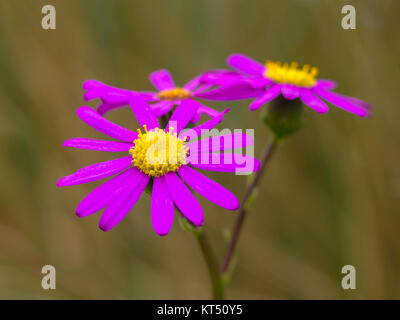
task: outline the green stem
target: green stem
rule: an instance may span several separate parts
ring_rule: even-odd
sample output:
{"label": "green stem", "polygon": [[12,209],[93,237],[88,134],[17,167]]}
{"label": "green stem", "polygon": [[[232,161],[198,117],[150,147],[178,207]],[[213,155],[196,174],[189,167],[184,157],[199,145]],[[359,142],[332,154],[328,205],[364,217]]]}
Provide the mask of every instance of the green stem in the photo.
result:
{"label": "green stem", "polygon": [[256,190],[261,180],[261,178],[265,170],[266,166],[270,159],[273,153],[276,148],[278,143],[276,139],[266,144],[261,160],[261,163],[259,171],[257,171],[252,181],[246,190],[245,195],[242,201],[240,210],[237,216],[237,218],[233,229],[232,236],[227,249],[224,260],[223,260],[220,271],[221,276],[225,275],[229,269],[235,249],[236,249],[239,236],[243,227],[245,218],[247,214],[249,201]]}
{"label": "green stem", "polygon": [[218,271],[218,266],[217,261],[215,257],[209,242],[203,231],[199,231],[196,235],[200,248],[207,266],[211,282],[212,288],[212,296],[214,300],[222,300],[224,297],[224,288],[223,284],[222,279]]}

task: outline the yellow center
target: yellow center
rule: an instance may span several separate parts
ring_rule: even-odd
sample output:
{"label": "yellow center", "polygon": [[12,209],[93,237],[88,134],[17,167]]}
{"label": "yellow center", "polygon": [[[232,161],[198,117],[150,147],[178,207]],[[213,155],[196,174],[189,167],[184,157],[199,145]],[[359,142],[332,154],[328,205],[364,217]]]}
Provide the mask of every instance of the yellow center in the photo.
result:
{"label": "yellow center", "polygon": [[154,177],[162,176],[169,172],[178,170],[181,165],[187,163],[186,158],[188,149],[185,145],[186,136],[184,140],[177,138],[177,133],[172,133],[173,129],[171,127],[169,132],[165,132],[163,129],[157,128],[149,132],[145,126],[145,133],[142,133],[140,129],[138,129],[139,136],[134,142],[134,147],[128,151],[132,156],[133,159],[132,164],[144,173]]}
{"label": "yellow center", "polygon": [[166,89],[159,92],[157,96],[158,96],[159,99],[166,100],[179,100],[188,98],[191,96],[191,92],[188,90],[183,88],[177,87],[176,87],[172,89]]}
{"label": "yellow center", "polygon": [[315,78],[318,73],[318,68],[314,67],[310,67],[309,65],[305,65],[300,69],[297,62],[292,62],[290,65],[286,63],[282,65],[278,62],[266,61],[265,65],[267,69],[264,76],[273,80],[278,83],[284,83],[291,84],[303,87],[309,87],[313,86],[316,82]]}

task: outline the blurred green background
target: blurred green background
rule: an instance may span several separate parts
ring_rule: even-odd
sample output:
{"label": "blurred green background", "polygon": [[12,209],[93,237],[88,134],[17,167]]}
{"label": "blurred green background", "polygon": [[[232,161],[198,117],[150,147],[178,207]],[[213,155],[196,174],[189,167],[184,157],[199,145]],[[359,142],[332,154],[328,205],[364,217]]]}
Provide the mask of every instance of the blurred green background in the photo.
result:
{"label": "blurred green background", "polygon": [[[373,119],[362,119],[332,107],[328,114],[320,115],[309,109],[305,110],[302,130],[285,141],[271,162],[261,187],[260,194],[247,220],[241,240],[236,271],[228,289],[228,298],[245,299],[317,299],[400,298],[400,140],[399,119],[400,41],[400,2],[396,0],[358,0],[351,1],[313,0],[210,0],[198,1],[176,0],[143,1],[113,0],[24,1],[0,0],[0,173],[0,298],[93,299],[205,299],[210,297],[207,271],[194,238],[180,228],[176,220],[169,236],[162,238],[153,233],[150,217],[150,198],[144,194],[132,212],[113,230],[105,233],[98,229],[99,213],[84,219],[75,217],[75,209],[80,200],[99,183],[57,189],[56,180],[88,164],[112,159],[114,155],[100,152],[62,148],[62,141],[72,137],[104,138],[101,134],[80,121],[74,111],[83,104],[81,84],[85,79],[94,78],[115,86],[139,90],[151,90],[147,74],[161,68],[170,69],[179,85],[207,69],[225,67],[225,58],[230,53],[241,52],[261,61],[268,59],[312,64],[320,68],[320,77],[334,79],[339,83],[338,92],[358,97],[374,105]],[[269,134],[261,124],[259,112],[248,112],[248,101],[230,103],[207,103],[220,109],[230,106],[232,111],[220,127],[235,128],[255,128],[256,153],[260,154]],[[220,257],[225,247],[223,231],[234,223],[235,216],[204,199],[199,199],[205,210],[205,230],[211,238]],[[214,172],[210,176],[233,191],[240,199],[243,195],[246,177]],[[57,289],[46,291],[41,288],[41,267],[46,264],[55,265],[57,272]],[[348,3],[355,5],[357,12],[357,30],[341,29],[341,7]],[[55,5],[57,12],[57,29],[46,31],[41,28],[41,7],[47,4]],[[346,291],[341,288],[341,267],[347,264],[355,265],[357,272],[357,289]],[[136,128],[130,109],[111,113],[109,118],[128,127]]]}

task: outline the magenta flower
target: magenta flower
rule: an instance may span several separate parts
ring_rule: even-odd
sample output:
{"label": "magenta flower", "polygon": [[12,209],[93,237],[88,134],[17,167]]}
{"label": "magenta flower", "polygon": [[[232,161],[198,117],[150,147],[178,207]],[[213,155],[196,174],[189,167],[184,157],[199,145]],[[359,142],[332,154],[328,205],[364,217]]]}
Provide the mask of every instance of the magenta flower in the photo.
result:
{"label": "magenta flower", "polygon": [[[213,85],[201,82],[202,76],[198,76],[191,80],[182,87],[177,87],[174,82],[172,77],[168,70],[159,70],[150,74],[150,81],[158,91],[147,91],[137,92],[147,101],[151,103],[150,106],[157,118],[172,110],[174,106],[178,106],[182,101],[196,99],[197,95],[210,89]],[[84,82],[83,87],[86,91],[84,99],[88,101],[98,98],[102,99],[102,103],[97,110],[102,116],[112,110],[127,107],[129,106],[129,97],[134,92],[130,90],[113,87],[96,80],[88,80]],[[195,123],[198,121],[203,113],[213,117],[218,115],[218,111],[206,106],[200,104],[196,113],[191,121]]]}
{"label": "magenta flower", "polygon": [[[226,59],[228,64],[238,72],[232,71],[219,70],[212,72],[205,73],[202,80],[211,84],[228,86],[233,83],[244,82],[248,83],[247,90],[243,85],[240,99],[256,97],[249,106],[252,111],[257,109],[281,95],[286,99],[291,100],[298,98],[305,104],[319,113],[326,113],[329,109],[324,100],[339,108],[359,116],[364,117],[370,115],[371,105],[359,99],[339,94],[332,91],[337,87],[335,81],[324,79],[317,79],[318,69],[307,65],[299,68],[297,63],[283,64],[276,62],[267,61],[264,65],[244,55],[238,54],[233,54]],[[231,100],[236,99],[218,99],[218,96],[213,95],[214,92],[209,92],[205,96],[210,99],[221,100]],[[223,89],[219,91],[214,90],[220,97]]]}
{"label": "magenta flower", "polygon": [[[184,131],[183,130],[201,106],[198,102],[188,99],[179,104],[165,129],[161,129],[148,103],[137,94],[131,94],[129,104],[139,123],[145,131],[134,132],[111,122],[89,107],[82,107],[77,110],[77,114],[86,124],[118,141],[108,141],[79,138],[67,140],[63,146],[110,152],[127,152],[126,156],[85,167],[72,174],[62,178],[56,183],[59,187],[86,183],[118,174],[92,191],[81,201],[76,210],[78,217],[84,217],[105,208],[98,226],[106,232],[116,226],[133,207],[148,185],[152,185],[151,216],[153,228],[158,235],[167,235],[174,219],[174,204],[184,216],[197,227],[203,224],[203,209],[186,184],[192,189],[207,199],[228,210],[236,210],[239,206],[238,200],[231,192],[194,169],[231,172],[236,171],[246,171],[249,167],[243,168],[243,162],[252,166],[251,172],[260,169],[258,160],[250,156],[225,152],[225,150],[252,145],[253,141],[249,135],[235,133],[194,141],[201,136],[202,130],[209,130],[216,126],[222,119],[227,110],[216,115],[206,122],[194,128]],[[232,144],[224,143],[232,140]],[[192,138],[188,143],[187,137]]]}

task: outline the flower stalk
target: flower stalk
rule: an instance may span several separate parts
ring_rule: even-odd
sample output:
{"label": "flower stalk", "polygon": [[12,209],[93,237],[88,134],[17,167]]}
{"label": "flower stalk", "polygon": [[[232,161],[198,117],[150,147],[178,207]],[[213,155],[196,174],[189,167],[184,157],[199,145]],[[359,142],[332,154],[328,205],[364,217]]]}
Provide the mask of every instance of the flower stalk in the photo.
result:
{"label": "flower stalk", "polygon": [[223,279],[220,275],[218,271],[218,264],[216,258],[214,254],[211,246],[204,232],[200,231],[195,235],[207,266],[208,271],[210,278],[212,289],[212,298],[215,300],[222,300],[224,297],[224,286]]}
{"label": "flower stalk", "polygon": [[249,207],[251,204],[253,196],[256,192],[266,167],[268,163],[278,144],[278,139],[274,139],[267,143],[262,156],[260,170],[256,172],[254,177],[252,181],[249,185],[245,193],[242,203],[241,208],[239,212],[234,226],[232,236],[230,241],[226,252],[225,257],[221,265],[220,271],[220,275],[224,276],[227,272],[229,270],[233,255],[237,246],[240,234],[244,224],[245,219],[247,215]]}

